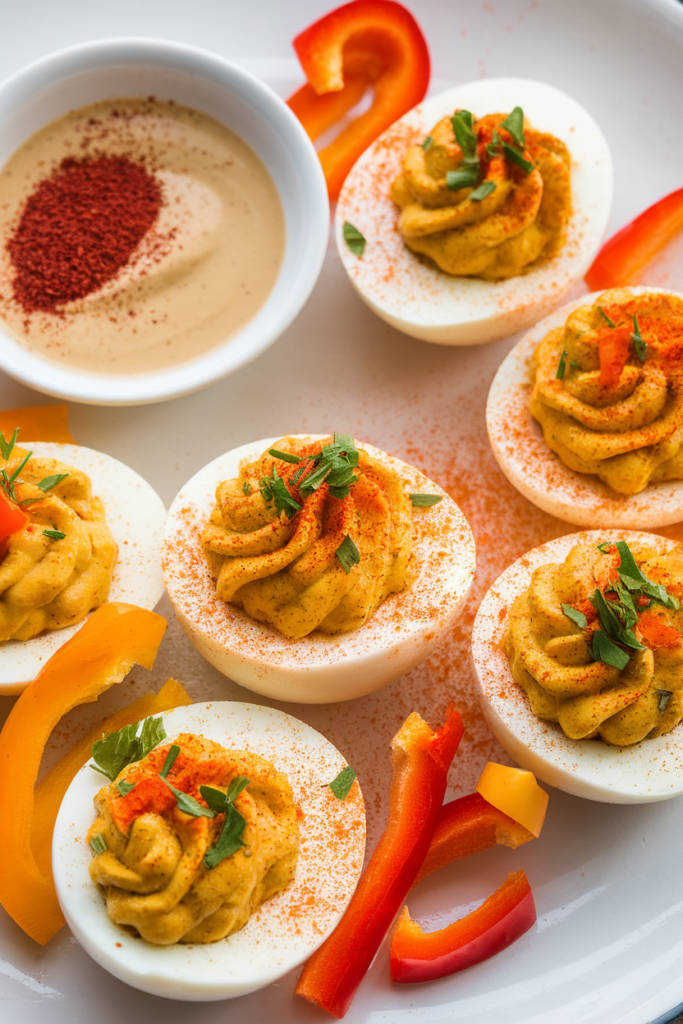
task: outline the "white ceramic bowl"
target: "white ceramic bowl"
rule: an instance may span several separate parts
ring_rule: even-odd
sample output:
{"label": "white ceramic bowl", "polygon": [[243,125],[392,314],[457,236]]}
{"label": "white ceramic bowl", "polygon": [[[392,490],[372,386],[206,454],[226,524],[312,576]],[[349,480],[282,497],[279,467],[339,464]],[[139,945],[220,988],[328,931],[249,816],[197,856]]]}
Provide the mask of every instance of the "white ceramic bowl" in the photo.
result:
{"label": "white ceramic bowl", "polygon": [[[657,528],[683,520],[683,479],[651,484],[637,495],[619,495],[593,475],[575,472],[564,464],[545,442],[541,428],[530,412],[531,362],[536,348],[549,331],[564,325],[571,312],[584,305],[591,306],[601,293],[595,292],[584,296],[553,312],[529,331],[510,352],[499,368],[492,383],[487,401],[486,418],[490,443],[495,458],[506,477],[528,500],[555,517],[585,527],[640,529]],[[629,287],[634,294],[654,292],[683,295],[667,289],[647,287]]]}
{"label": "white ceramic bowl", "polygon": [[92,854],[85,837],[95,817],[93,798],[106,781],[86,764],[75,777],[64,798],[54,829],[52,863],[58,898],[71,931],[91,957],[118,978],[142,991],[179,1000],[206,1001],[238,997],[270,984],[304,962],[336,926],[354,891],[364,863],[365,815],[361,791],[354,789],[346,800],[338,800],[327,786],[347,764],[344,757],[326,738],[306,724],[278,710],[237,702],[214,702],[175,709],[162,715],[167,736],[171,740],[184,732],[193,732],[231,749],[246,750],[266,758],[287,775],[300,811],[301,842],[295,877],[291,885],[260,906],[240,932],[215,943],[158,947],[128,933],[110,921],[100,889],[89,877],[88,867]]}
{"label": "white ceramic bowl", "polygon": [[[612,159],[605,137],[589,113],[567,94],[543,82],[515,78],[483,79],[429,97],[389,128],[357,161],[342,188],[336,214],[336,238],[341,260],[357,293],[376,314],[403,333],[434,343],[458,346],[480,344],[506,337],[529,326],[556,307],[588,268],[600,246],[610,214],[613,189]],[[477,116],[509,110],[519,103],[535,129],[554,133],[568,145],[572,160],[572,211],[565,244],[557,256],[526,274],[495,283],[472,277],[453,277],[422,261],[406,247],[398,230],[398,210],[390,196],[390,185],[401,170],[406,147],[422,142],[436,122],[459,107],[473,111]],[[350,221],[368,240],[362,258],[354,255],[343,240],[343,222]]]}
{"label": "white ceramic bowl", "polygon": [[219,600],[199,536],[215,504],[215,489],[220,482],[238,475],[240,462],[254,460],[278,439],[270,438],[239,447],[208,464],[183,487],[172,503],[167,522],[164,557],[164,580],[180,624],[198,651],[222,673],[253,691],[275,699],[306,703],[328,703],[361,697],[394,681],[428,657],[462,608],[471,588],[475,566],[474,540],[466,518],[452,499],[418,470],[366,444],[357,445],[389,465],[400,475],[409,493],[439,493],[443,500],[428,510],[415,509],[416,538],[411,564],[412,581],[405,591],[390,596],[360,629],[330,637],[317,632],[294,642],[267,625],[253,621],[242,609]]}
{"label": "white ceramic bowl", "polygon": [[79,402],[106,405],[129,405],[166,400],[196,390],[231,373],[261,354],[293,321],[309,297],[321,269],[329,234],[329,206],[323,173],[314,148],[297,118],[273,91],[247,71],[221,57],[190,46],[164,40],[116,39],[84,43],[39,60],[0,84],[0,167],[35,132],[69,111],[106,99],[153,95],[197,109],[229,127],[256,152],[274,180],[282,202],[286,227],[286,247],[280,274],[264,306],[239,332],[200,358],[162,371],[133,375],[98,374],[68,368],[47,361],[25,348],[0,328],[0,367],[14,378],[42,392]]}
{"label": "white ceramic bowl", "polygon": [[653,534],[612,530],[604,530],[565,535],[536,548],[511,565],[493,584],[480,605],[472,632],[472,653],[485,714],[496,738],[518,764],[534,772],[538,779],[573,795],[601,802],[627,804],[660,801],[683,794],[683,725],[679,724],[667,735],[621,748],[596,740],[573,740],[566,737],[559,726],[540,719],[532,711],[526,696],[513,678],[507,657],[499,645],[507,630],[508,612],[514,600],[528,588],[534,570],[543,565],[563,562],[574,544],[624,540],[629,543],[646,542],[662,552],[670,551],[675,542]]}

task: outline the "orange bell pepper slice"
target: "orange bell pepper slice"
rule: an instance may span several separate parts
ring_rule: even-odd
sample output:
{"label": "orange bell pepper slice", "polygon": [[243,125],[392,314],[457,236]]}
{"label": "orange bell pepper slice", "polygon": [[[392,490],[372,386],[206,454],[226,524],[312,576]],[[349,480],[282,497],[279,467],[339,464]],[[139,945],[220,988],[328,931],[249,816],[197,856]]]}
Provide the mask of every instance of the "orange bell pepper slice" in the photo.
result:
{"label": "orange bell pepper slice", "polygon": [[62,443],[75,443],[68,426],[68,404],[53,404],[0,411],[0,430],[9,439],[16,427],[22,440],[33,442],[38,441]]}
{"label": "orange bell pepper slice", "polygon": [[3,854],[0,860],[0,902],[15,921],[34,940],[45,945],[64,923],[51,875],[36,862],[31,845],[34,813],[34,789],[44,748],[51,732],[63,715],[79,704],[94,700],[114,683],[121,681],[135,663],[151,669],[167,622],[155,613],[124,603],[108,603],[99,608],[72,638],[51,657],[37,677],[18,698],[0,734],[0,819],[3,823]]}
{"label": "orange bell pepper slice", "polygon": [[645,611],[638,618],[638,630],[645,643],[653,650],[664,648],[673,648],[683,644],[683,635],[676,629],[665,622],[656,614],[650,611]]}
{"label": "orange bell pepper slice", "polygon": [[481,962],[500,952],[521,936],[535,923],[537,916],[530,886],[523,870],[510,874],[504,883],[477,909],[465,917],[438,931],[424,933],[419,924],[411,919],[408,909],[404,907],[392,940],[390,960],[392,981],[400,983],[415,983],[437,979],[465,969]]}
{"label": "orange bell pepper slice", "polygon": [[357,103],[367,83],[374,85],[374,97],[370,109],[359,116],[319,153],[331,201],[337,198],[346,177],[357,159],[371,143],[395,121],[422,100],[428,88],[430,76],[430,59],[426,41],[412,14],[402,5],[391,0],[355,0],[334,10],[304,30],[293,42],[308,82],[287,101],[312,138],[316,138]]}
{"label": "orange bell pepper slice", "polygon": [[29,518],[21,508],[5,494],[4,490],[0,489],[0,542],[4,541],[12,534],[22,529],[28,523]]}
{"label": "orange bell pepper slice", "polygon": [[633,281],[649,261],[683,229],[683,189],[679,189],[652,205],[608,240],[598,254],[585,276],[585,280],[592,292],[623,286]]}
{"label": "orange bell pepper slice", "polygon": [[615,328],[607,328],[599,332],[598,343],[599,348],[600,370],[599,384],[603,387],[615,388],[618,384],[623,370],[631,352],[631,328],[622,326]]}
{"label": "orange bell pepper slice", "polygon": [[346,911],[336,929],[305,964],[295,992],[338,1018],[343,1017],[419,870],[428,849],[444,796],[449,768],[462,736],[463,726],[459,713],[451,710],[444,726],[433,732],[417,713],[411,714],[392,741],[392,760],[394,773],[391,787],[388,825],[375,850]]}
{"label": "orange bell pepper slice", "polygon": [[76,774],[90,758],[93,743],[107,735],[149,717],[177,707],[190,705],[191,700],[181,684],[170,678],[157,694],[147,694],[112,715],[94,729],[69,752],[60,761],[36,786],[34,792],[35,801],[31,837],[31,847],[38,866],[46,874],[51,873],[51,853],[54,825],[63,797]]}
{"label": "orange bell pepper slice", "polygon": [[534,774],[530,771],[488,762],[481,773],[476,789],[481,796],[496,808],[524,827],[535,836],[539,836],[544,822],[549,798],[547,792],[538,786]]}

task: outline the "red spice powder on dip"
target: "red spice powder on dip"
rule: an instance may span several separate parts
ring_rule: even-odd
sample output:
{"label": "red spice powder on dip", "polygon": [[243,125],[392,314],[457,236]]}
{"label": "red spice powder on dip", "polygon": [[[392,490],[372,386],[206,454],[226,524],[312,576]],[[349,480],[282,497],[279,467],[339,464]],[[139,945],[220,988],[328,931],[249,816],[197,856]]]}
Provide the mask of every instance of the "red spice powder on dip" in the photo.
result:
{"label": "red spice powder on dip", "polygon": [[206,115],[171,102],[133,99],[101,102],[63,116],[27,140],[0,172],[0,317],[9,333],[36,353],[71,367],[99,372],[134,373],[163,369],[202,355],[240,329],[258,312],[274,285],[284,253],[284,217],[276,187],[260,160],[238,136]]}

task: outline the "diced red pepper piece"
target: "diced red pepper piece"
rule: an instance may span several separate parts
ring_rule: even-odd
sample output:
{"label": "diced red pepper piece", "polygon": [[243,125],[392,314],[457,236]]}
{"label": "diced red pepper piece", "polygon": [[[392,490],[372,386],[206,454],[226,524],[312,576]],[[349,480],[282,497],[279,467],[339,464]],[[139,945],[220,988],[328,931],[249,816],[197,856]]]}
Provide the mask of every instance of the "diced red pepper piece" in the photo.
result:
{"label": "diced red pepper piece", "polygon": [[592,292],[624,286],[633,280],[651,259],[683,229],[683,189],[679,189],[652,205],[608,240],[602,248],[585,276],[585,280]]}
{"label": "diced red pepper piece", "polygon": [[447,865],[460,858],[480,852],[497,844],[515,848],[535,838],[533,833],[493,806],[478,793],[474,793],[445,804],[441,810],[429,849],[413,887],[434,871]]}
{"label": "diced red pepper piece", "polygon": [[599,344],[600,373],[599,382],[602,387],[615,388],[619,382],[622,372],[631,351],[630,328],[626,327],[617,328],[607,328],[599,333],[598,346]]}
{"label": "diced red pepper piece", "polygon": [[438,931],[427,933],[410,917],[407,907],[403,908],[391,945],[391,977],[394,982],[411,983],[428,981],[449,975],[480,963],[506,948],[533,926],[537,916],[531,889],[523,870],[510,874],[504,883],[477,909],[465,917]]}
{"label": "diced red pepper piece", "polygon": [[392,760],[394,773],[391,787],[388,825],[376,848],[345,913],[334,932],[305,964],[295,992],[338,1018],[344,1016],[389,927],[418,873],[428,849],[440,811],[446,786],[448,769],[462,737],[463,725],[459,713],[451,711],[445,725],[433,732],[417,713],[411,714],[392,741]]}
{"label": "diced red pepper piece", "polygon": [[[363,80],[373,84],[374,94],[370,109],[358,117],[319,153],[326,179],[330,199],[336,199],[350,169],[365,149],[396,120],[422,100],[428,88],[430,76],[430,59],[426,41],[415,19],[407,9],[393,0],[355,0],[334,10],[304,30],[293,43],[309,82],[287,101],[313,139],[356,104],[362,93],[359,86]],[[339,100],[331,101],[330,94],[339,94]]]}
{"label": "diced red pepper piece", "polygon": [[638,630],[643,640],[651,649],[656,650],[662,648],[672,648],[680,646],[683,642],[683,636],[676,628],[666,623],[657,613],[650,611],[646,611],[638,617]]}
{"label": "diced red pepper piece", "polygon": [[22,529],[28,523],[29,518],[25,512],[0,489],[0,541],[6,540],[6,538]]}

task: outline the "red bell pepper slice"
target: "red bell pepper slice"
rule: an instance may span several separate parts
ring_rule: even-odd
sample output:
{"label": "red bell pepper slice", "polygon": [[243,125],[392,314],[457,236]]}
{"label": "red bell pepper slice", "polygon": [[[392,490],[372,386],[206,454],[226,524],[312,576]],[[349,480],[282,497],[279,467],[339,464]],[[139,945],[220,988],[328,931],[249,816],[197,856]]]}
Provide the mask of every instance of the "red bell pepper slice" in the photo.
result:
{"label": "red bell pepper slice", "polygon": [[600,330],[598,341],[599,349],[600,371],[599,384],[603,387],[613,388],[617,386],[631,350],[631,327],[618,327]]}
{"label": "red bell pepper slice", "polygon": [[344,915],[334,932],[305,964],[295,992],[338,1018],[344,1016],[388,929],[417,875],[428,849],[444,796],[449,768],[463,733],[463,725],[459,714],[452,709],[444,726],[433,732],[417,713],[411,714],[392,741],[393,778],[391,787],[388,825],[378,844]]}
{"label": "red bell pepper slice", "polygon": [[394,982],[411,983],[428,981],[449,975],[480,963],[506,948],[532,927],[537,918],[533,897],[529,883],[523,871],[510,874],[504,883],[477,909],[465,917],[438,931],[425,934],[419,925],[411,919],[407,907],[403,908],[391,945],[391,977]]}
{"label": "red bell pepper slice", "polygon": [[[28,523],[29,518],[25,512],[0,489],[0,545],[6,538],[22,529]],[[0,554],[3,553],[1,546],[0,548]]]}
{"label": "red bell pepper slice", "polygon": [[649,261],[683,229],[683,189],[679,189],[652,205],[608,240],[602,248],[585,276],[585,280],[592,292],[623,286],[632,281]]}
{"label": "red bell pepper slice", "polygon": [[[336,199],[350,169],[365,149],[396,120],[422,100],[428,88],[430,76],[430,59],[426,41],[415,19],[407,9],[393,0],[355,0],[334,10],[304,30],[293,44],[309,82],[287,101],[313,139],[318,136],[358,102],[367,81],[374,85],[374,97],[370,109],[358,117],[319,153],[331,200]],[[339,100],[332,101],[329,94],[338,94]]]}
{"label": "red bell pepper slice", "polygon": [[447,803],[442,808],[434,832],[431,844],[413,887],[430,874],[460,858],[481,852],[497,844],[515,848],[535,838],[533,833],[493,806],[477,792]]}

